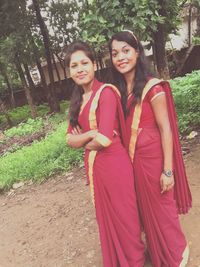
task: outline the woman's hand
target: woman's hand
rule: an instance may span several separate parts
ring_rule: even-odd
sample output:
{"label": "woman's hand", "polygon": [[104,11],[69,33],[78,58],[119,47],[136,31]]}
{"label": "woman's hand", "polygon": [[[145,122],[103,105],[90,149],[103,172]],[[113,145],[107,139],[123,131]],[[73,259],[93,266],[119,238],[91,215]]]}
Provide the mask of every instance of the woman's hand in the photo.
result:
{"label": "woman's hand", "polygon": [[170,176],[172,177],[167,177],[166,175],[162,173],[161,177],[160,177],[161,193],[162,195],[165,191],[166,192],[172,189],[174,185],[174,175]]}
{"label": "woman's hand", "polygon": [[[71,132],[73,135],[78,135],[83,133],[81,128],[77,125],[76,128],[75,126]],[[89,138],[91,139],[95,138],[98,131],[96,130],[91,130],[87,132],[85,133],[87,133]]]}
{"label": "woman's hand", "polygon": [[96,136],[98,132],[97,130],[90,130],[89,132],[88,130],[89,137],[92,139],[94,139]]}
{"label": "woman's hand", "polygon": [[85,146],[86,144],[91,142],[95,137],[97,133],[97,130],[92,130],[82,133],[81,129],[78,127],[74,128],[73,129],[70,134],[66,135],[68,136],[67,140],[67,144],[71,147],[76,148],[80,148]]}
{"label": "woman's hand", "polygon": [[81,128],[77,125],[77,126],[72,129],[72,134],[77,135],[77,134],[81,134],[82,132]]}

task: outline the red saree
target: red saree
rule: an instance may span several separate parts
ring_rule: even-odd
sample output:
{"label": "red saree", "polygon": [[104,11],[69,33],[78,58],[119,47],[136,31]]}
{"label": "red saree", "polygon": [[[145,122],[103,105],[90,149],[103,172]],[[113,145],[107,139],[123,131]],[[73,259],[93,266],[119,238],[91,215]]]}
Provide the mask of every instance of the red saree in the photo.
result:
{"label": "red saree", "polygon": [[[135,186],[141,219],[146,236],[148,248],[151,258],[154,267],[172,267],[185,266],[188,255],[188,249],[185,238],[181,230],[177,212],[186,213],[191,206],[191,196],[186,177],[185,172],[178,135],[175,110],[169,85],[157,79],[151,79],[144,88],[141,104],[138,104],[134,107],[130,107],[132,99],[129,97],[128,104],[130,111],[126,121],[126,125],[128,134],[129,150],[129,154],[132,160],[135,179]],[[174,164],[175,182],[174,189],[162,194],[160,186],[160,177],[163,170],[163,154],[160,134],[151,105],[151,100],[157,95],[162,93],[166,94],[170,122],[173,136],[174,157],[173,166]]]}
{"label": "red saree", "polygon": [[103,266],[108,267],[142,267],[144,263],[144,247],[141,238],[141,234],[135,194],[134,183],[131,163],[126,151],[122,144],[121,139],[126,143],[126,137],[124,133],[125,128],[125,124],[119,96],[116,90],[110,85],[102,87],[102,83],[95,80],[91,97],[79,115],[79,123],[83,131],[97,128],[98,132],[96,140],[105,147],[98,152],[85,150],[85,164],[87,175],[88,173],[91,188],[94,193],[94,200],[96,211],[96,216],[98,224],[103,258]]}

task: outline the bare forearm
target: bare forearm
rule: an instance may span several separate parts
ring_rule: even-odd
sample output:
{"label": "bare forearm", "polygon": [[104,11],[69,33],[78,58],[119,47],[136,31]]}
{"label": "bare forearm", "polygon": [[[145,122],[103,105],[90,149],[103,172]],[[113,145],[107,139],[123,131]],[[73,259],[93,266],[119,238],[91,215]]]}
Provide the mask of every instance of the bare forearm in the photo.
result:
{"label": "bare forearm", "polygon": [[89,142],[93,139],[92,138],[90,134],[90,132],[84,132],[86,133],[79,134],[73,135],[75,134],[68,134],[67,137],[67,144],[71,147],[75,148],[79,148],[83,147]]}
{"label": "bare forearm", "polygon": [[104,147],[94,139],[93,140],[86,144],[85,148],[89,150],[96,150],[97,151],[102,149]]}
{"label": "bare forearm", "polygon": [[168,109],[167,105],[166,96],[164,95],[159,95],[152,101],[151,102],[154,113],[156,120],[158,126],[160,131],[164,160],[164,167],[163,165],[164,170],[172,170],[173,166],[173,144],[171,128],[168,113]]}
{"label": "bare forearm", "polygon": [[161,132],[161,138],[163,151],[164,161],[164,167],[163,165],[164,170],[172,170],[173,166],[173,146],[172,133],[170,128],[166,128],[168,129],[162,129]]}

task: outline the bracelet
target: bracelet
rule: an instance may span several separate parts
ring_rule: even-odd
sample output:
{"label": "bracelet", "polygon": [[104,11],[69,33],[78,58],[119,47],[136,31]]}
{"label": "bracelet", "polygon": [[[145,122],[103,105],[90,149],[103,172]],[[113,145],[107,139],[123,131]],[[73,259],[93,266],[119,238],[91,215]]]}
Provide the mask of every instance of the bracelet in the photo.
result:
{"label": "bracelet", "polygon": [[174,175],[173,171],[171,170],[166,170],[168,171],[163,170],[163,174],[168,177],[170,177]]}

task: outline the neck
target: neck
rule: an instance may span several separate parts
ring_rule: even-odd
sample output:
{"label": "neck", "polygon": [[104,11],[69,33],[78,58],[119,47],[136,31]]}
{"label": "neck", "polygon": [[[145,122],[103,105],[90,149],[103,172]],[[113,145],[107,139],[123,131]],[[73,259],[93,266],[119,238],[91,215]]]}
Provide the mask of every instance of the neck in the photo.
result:
{"label": "neck", "polygon": [[125,74],[124,75],[125,80],[127,85],[127,93],[130,94],[133,90],[135,79],[135,68],[134,70]]}
{"label": "neck", "polygon": [[91,81],[91,82],[82,86],[83,90],[84,90],[84,94],[88,93],[92,91],[92,88],[94,80]]}

